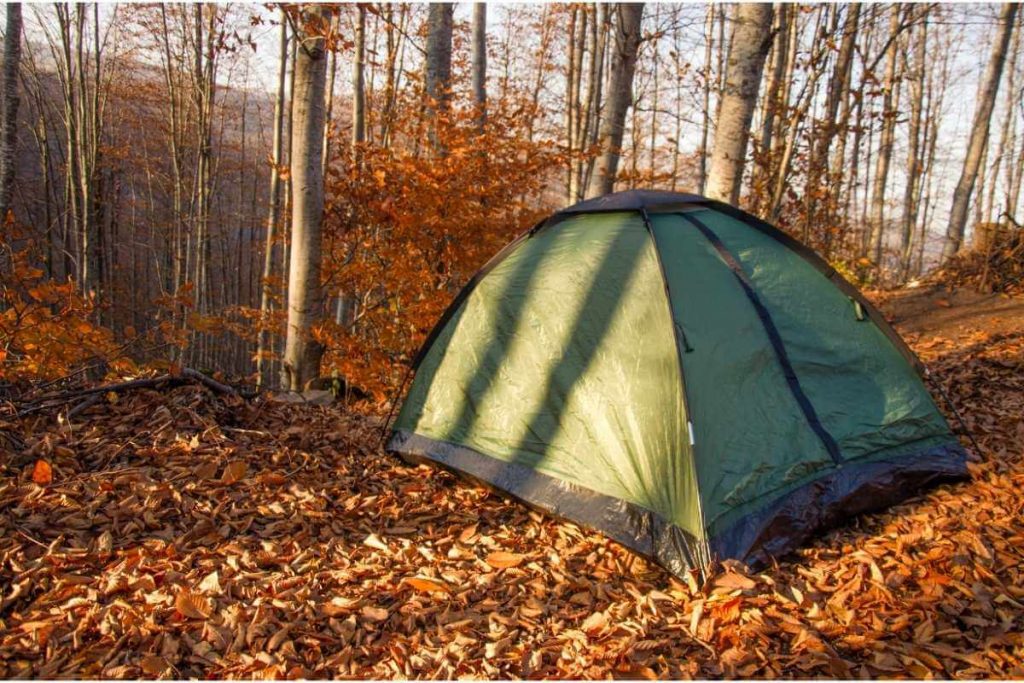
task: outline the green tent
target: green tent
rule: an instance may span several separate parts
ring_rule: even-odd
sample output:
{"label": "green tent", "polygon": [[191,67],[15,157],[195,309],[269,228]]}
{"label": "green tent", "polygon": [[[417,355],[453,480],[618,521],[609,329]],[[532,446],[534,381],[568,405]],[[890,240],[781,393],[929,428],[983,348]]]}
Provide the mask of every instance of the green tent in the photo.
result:
{"label": "green tent", "polygon": [[861,512],[889,505],[930,484],[966,477],[966,455],[921,382],[922,364],[861,294],[805,246],[743,211],[699,196],[655,191],[628,191],[583,202],[550,217],[501,251],[463,289],[430,335],[415,362],[416,375],[390,437],[388,449],[414,461],[428,460],[482,481],[539,508],[597,530],[679,574],[691,567],[702,571],[715,559],[733,558],[757,564],[796,548],[813,534]]}

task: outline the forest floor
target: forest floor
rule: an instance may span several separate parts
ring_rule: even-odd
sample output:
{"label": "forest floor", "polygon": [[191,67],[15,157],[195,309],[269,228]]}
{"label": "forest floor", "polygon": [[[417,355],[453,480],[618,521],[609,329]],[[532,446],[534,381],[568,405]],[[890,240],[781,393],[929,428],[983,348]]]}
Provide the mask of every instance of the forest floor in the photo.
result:
{"label": "forest floor", "polygon": [[[112,394],[68,422],[47,413],[0,420],[0,677],[112,677],[576,677],[1024,677],[1024,300],[910,289],[877,297],[957,405],[982,447],[968,482],[940,487],[883,513],[860,517],[762,574],[731,566],[705,587],[676,579],[600,536],[548,518],[433,468],[403,466],[380,450],[380,421],[339,409],[223,398],[198,385]],[[36,470],[38,459],[50,464],[52,472]]]}

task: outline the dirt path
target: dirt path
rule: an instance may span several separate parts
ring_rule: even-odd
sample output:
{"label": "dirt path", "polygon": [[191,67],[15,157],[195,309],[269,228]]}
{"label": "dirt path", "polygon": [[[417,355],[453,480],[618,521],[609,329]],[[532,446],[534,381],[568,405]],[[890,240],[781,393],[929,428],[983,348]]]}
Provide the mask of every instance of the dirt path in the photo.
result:
{"label": "dirt path", "polygon": [[1000,294],[981,294],[963,289],[952,291],[938,285],[885,293],[873,293],[872,297],[904,336],[910,340],[923,336],[941,336],[957,341],[969,337],[982,330],[992,334],[1007,334],[1024,330],[1024,297],[1010,297]]}

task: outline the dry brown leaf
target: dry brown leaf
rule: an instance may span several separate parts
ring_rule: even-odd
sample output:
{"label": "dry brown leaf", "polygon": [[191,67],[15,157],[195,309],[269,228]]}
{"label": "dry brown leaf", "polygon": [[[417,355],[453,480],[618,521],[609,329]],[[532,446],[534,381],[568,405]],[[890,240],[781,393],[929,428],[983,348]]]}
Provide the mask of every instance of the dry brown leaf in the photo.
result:
{"label": "dry brown leaf", "polygon": [[139,660],[139,666],[143,672],[151,676],[158,676],[163,673],[169,668],[169,664],[163,657],[156,655],[146,655]]}
{"label": "dry brown leaf", "polygon": [[237,460],[228,464],[225,468],[221,478],[222,483],[227,484],[232,484],[242,480],[246,475],[248,470],[248,466],[246,462],[241,460]]}
{"label": "dry brown leaf", "polygon": [[388,551],[389,549],[386,543],[381,538],[376,535],[371,533],[363,540],[363,545],[382,551]]}
{"label": "dry brown leaf", "polygon": [[469,544],[476,535],[478,525],[475,523],[462,530],[459,536],[459,541],[464,544]]}
{"label": "dry brown leaf", "polygon": [[704,611],[704,600],[698,600],[693,605],[693,611],[692,611],[689,623],[689,630],[692,635],[697,635],[698,627]]}
{"label": "dry brown leaf", "polygon": [[108,554],[112,552],[113,548],[113,537],[109,530],[102,533],[96,540],[96,552],[100,554]]}
{"label": "dry brown leaf", "polygon": [[387,619],[389,615],[388,610],[381,608],[367,605],[367,606],[363,607],[360,613],[366,619],[372,622],[381,622]]}
{"label": "dry brown leaf", "polygon": [[334,597],[328,602],[322,605],[322,610],[328,617],[335,617],[343,614],[347,614],[355,610],[360,605],[360,600],[342,597]]}
{"label": "dry brown leaf", "polygon": [[179,592],[175,600],[175,607],[179,613],[188,618],[197,619],[207,619],[212,611],[212,607],[206,598],[187,589],[185,589]]}
{"label": "dry brown leaf", "polygon": [[217,472],[217,464],[212,461],[208,461],[199,465],[195,470],[195,476],[199,481],[211,479],[215,477]]}
{"label": "dry brown leaf", "polygon": [[586,619],[581,626],[580,629],[589,635],[593,636],[601,632],[608,626],[609,622],[608,616],[603,612],[595,612]]}
{"label": "dry brown leaf", "polygon": [[494,568],[501,569],[518,567],[525,559],[525,555],[516,554],[503,551],[497,551],[489,554],[485,560],[487,564]]}
{"label": "dry brown leaf", "polygon": [[41,486],[46,486],[52,483],[53,477],[52,469],[49,463],[46,460],[40,459],[35,462],[32,474],[32,481]]}
{"label": "dry brown leaf", "polygon": [[287,477],[282,474],[275,472],[267,472],[260,476],[260,481],[263,483],[276,486],[285,484],[288,480]]}
{"label": "dry brown leaf", "polygon": [[748,590],[756,587],[756,582],[749,578],[740,574],[728,572],[722,574],[715,579],[714,585],[719,588],[723,588],[729,590]]}
{"label": "dry brown leaf", "polygon": [[222,592],[222,588],[219,579],[219,575],[217,571],[214,571],[206,576],[199,584],[199,591],[216,595],[220,595]]}
{"label": "dry brown leaf", "polygon": [[403,582],[418,591],[432,593],[450,593],[451,591],[447,585],[437,580],[424,577],[406,577]]}

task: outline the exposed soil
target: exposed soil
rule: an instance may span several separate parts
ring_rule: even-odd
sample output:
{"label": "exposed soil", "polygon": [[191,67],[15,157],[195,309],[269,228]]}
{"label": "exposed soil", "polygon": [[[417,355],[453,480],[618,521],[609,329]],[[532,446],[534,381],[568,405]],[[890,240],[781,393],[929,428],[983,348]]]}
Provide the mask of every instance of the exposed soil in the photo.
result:
{"label": "exposed soil", "polygon": [[1008,334],[1024,330],[1024,296],[1013,297],[1003,294],[981,294],[969,289],[951,289],[944,286],[930,285],[916,288],[870,293],[886,315],[897,327],[902,335],[909,340],[924,337],[942,336],[957,341],[967,338],[980,330],[993,334]]}

